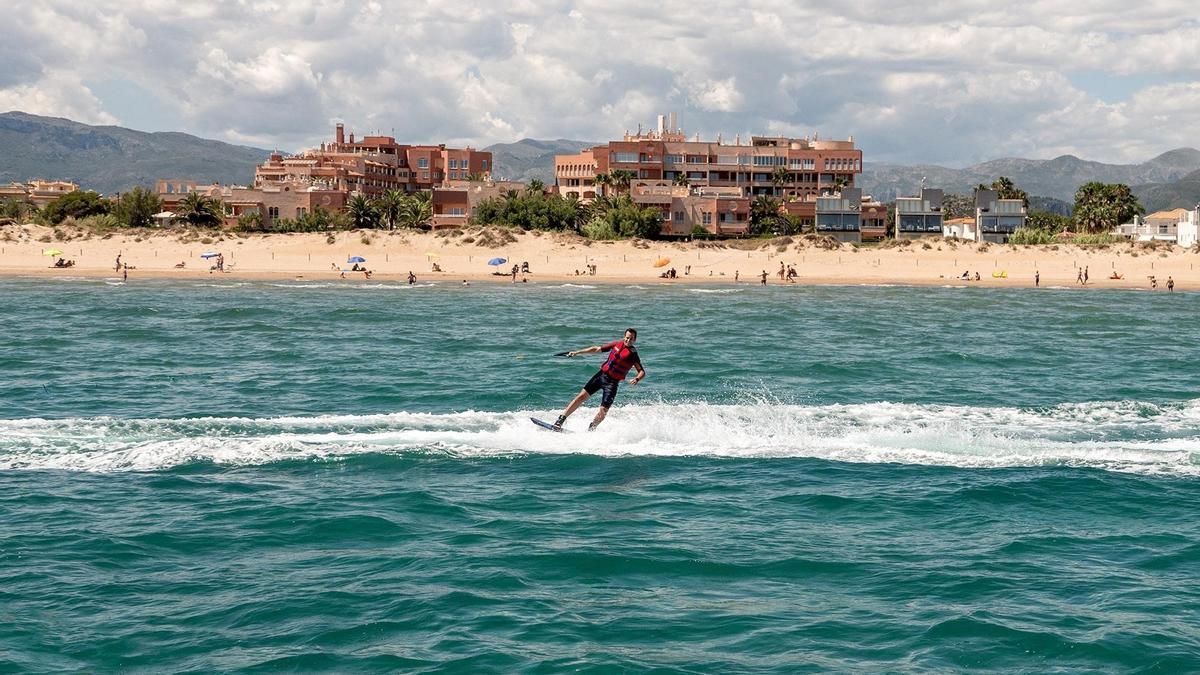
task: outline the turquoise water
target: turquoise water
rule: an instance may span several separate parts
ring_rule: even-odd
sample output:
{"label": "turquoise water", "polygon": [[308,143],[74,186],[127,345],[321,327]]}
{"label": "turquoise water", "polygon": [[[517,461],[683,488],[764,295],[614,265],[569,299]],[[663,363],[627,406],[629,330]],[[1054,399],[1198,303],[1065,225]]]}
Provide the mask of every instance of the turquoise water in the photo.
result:
{"label": "turquoise water", "polygon": [[[0,671],[258,672],[327,670],[357,672],[741,672],[993,670],[1182,672],[1200,670],[1200,495],[1199,294],[869,287],[619,287],[188,282],[0,281],[0,525]],[[648,380],[622,390],[600,433],[553,434],[535,429],[527,417],[553,417],[597,367],[599,358],[555,359],[550,354],[613,339],[635,325]],[[566,425],[582,432],[594,409],[588,406]]]}

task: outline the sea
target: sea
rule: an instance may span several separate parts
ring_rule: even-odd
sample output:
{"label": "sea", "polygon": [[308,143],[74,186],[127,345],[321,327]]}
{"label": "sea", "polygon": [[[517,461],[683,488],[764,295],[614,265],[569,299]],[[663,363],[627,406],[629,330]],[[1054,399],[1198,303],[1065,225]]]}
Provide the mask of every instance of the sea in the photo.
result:
{"label": "sea", "polygon": [[[1200,293],[1039,288],[557,283],[498,284],[131,279],[0,279],[0,672],[304,672],[405,673],[1200,672]],[[635,326],[646,380],[622,386],[607,421],[589,434],[595,399],[570,418],[563,434],[540,430],[528,418],[553,419],[600,365],[602,356],[555,357],[554,353],[614,341]]]}

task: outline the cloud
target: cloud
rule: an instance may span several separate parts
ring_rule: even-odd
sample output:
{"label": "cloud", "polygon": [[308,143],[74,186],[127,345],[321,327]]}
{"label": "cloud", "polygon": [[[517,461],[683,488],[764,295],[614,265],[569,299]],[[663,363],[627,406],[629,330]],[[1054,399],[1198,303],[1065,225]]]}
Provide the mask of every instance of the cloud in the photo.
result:
{"label": "cloud", "polygon": [[[380,131],[411,141],[487,144],[525,137],[607,140],[674,109],[688,134],[819,133],[825,138],[854,136],[870,160],[909,163],[934,162],[957,165],[1003,156],[1049,157],[1067,152],[1102,161],[1136,161],[1193,141],[1200,75],[1200,20],[1183,0],[1125,0],[921,3],[863,0],[830,11],[826,4],[769,0],[659,0],[501,0],[491,3],[318,0],[300,4],[278,0],[241,0],[236,3],[176,3],[165,0],[44,0],[31,6],[26,19],[0,28],[0,107],[115,123],[113,111],[124,109],[85,87],[86,82],[119,79],[135,83],[195,134],[292,150],[314,145],[330,137],[329,120],[338,117],[359,134]],[[1091,92],[1086,86],[1106,75],[1147,86]]]}

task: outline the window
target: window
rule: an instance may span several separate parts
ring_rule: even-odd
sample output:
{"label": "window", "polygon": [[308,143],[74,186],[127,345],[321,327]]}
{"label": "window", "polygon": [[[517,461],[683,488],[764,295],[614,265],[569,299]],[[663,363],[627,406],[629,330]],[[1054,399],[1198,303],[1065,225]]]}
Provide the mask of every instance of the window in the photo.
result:
{"label": "window", "polygon": [[708,212],[702,212],[702,224],[707,225],[711,224],[712,220],[712,213]]}
{"label": "window", "polygon": [[306,208],[304,207],[297,207],[296,210],[296,217],[300,217],[305,215],[306,213]]}
{"label": "window", "polygon": [[676,154],[667,154],[664,160],[668,163],[684,163],[684,155]]}
{"label": "window", "polygon": [[418,161],[418,168],[422,168],[425,169],[429,167],[429,162],[428,158],[419,158]]}
{"label": "window", "polygon": [[488,171],[489,164],[489,160],[484,159],[486,160],[482,160],[481,165],[484,172]]}
{"label": "window", "polygon": [[279,219],[279,207],[275,206],[270,206],[272,207],[268,207],[268,217],[271,219]]}
{"label": "window", "polygon": [[428,180],[430,175],[428,171],[425,171],[421,173],[421,178],[424,180]]}
{"label": "window", "polygon": [[450,159],[449,162],[449,168],[452,169],[457,169],[458,167],[458,160],[456,159]]}
{"label": "window", "polygon": [[682,211],[674,211],[674,218],[675,222],[683,222],[685,218],[685,213]]}
{"label": "window", "polygon": [[449,171],[449,176],[451,180],[457,180],[458,178],[458,171]]}
{"label": "window", "polygon": [[638,160],[638,154],[633,152],[616,152],[612,154],[612,161],[616,163],[636,163]]}
{"label": "window", "polygon": [[460,206],[456,206],[454,207],[450,207],[447,215],[456,216],[466,216],[465,208]]}

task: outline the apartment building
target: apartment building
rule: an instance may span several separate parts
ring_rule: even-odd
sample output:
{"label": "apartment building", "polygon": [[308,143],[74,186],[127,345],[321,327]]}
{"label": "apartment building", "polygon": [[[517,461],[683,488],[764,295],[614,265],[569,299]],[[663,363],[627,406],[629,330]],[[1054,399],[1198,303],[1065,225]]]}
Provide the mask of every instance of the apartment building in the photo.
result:
{"label": "apartment building", "polygon": [[73,182],[54,180],[33,179],[24,183],[14,182],[7,185],[0,186],[0,200],[11,200],[29,203],[40,209],[62,196],[79,190],[79,186]]}
{"label": "apartment building", "polygon": [[354,132],[347,135],[343,124],[337,123],[334,140],[295,156],[285,156],[275,152],[256,170],[254,185],[258,187],[296,183],[375,196],[394,189],[412,192],[488,178],[493,170],[492,153],[466,148],[449,148],[445,145],[418,145],[398,144],[392,136],[370,135],[356,140]]}
{"label": "apartment building", "polygon": [[434,217],[430,227],[434,229],[467,225],[479,204],[485,200],[492,198],[500,198],[510,191],[524,192],[526,183],[514,181],[480,181],[460,182],[448,186],[434,188],[432,192],[432,206]]}
{"label": "apartment building", "polygon": [[838,193],[817,197],[815,205],[815,227],[817,234],[821,234],[831,236],[843,242],[858,243],[862,242],[862,192],[860,188],[843,188]]}
{"label": "apartment building", "polygon": [[315,185],[304,185],[295,183],[269,184],[258,187],[228,186],[217,184],[203,184],[188,180],[158,180],[155,189],[161,201],[163,214],[178,212],[181,204],[188,194],[197,193],[219,200],[225,205],[225,226],[235,226],[239,216],[252,213],[260,214],[265,226],[282,218],[294,219],[313,212],[318,208],[335,212],[344,210],[349,194],[343,190]]}
{"label": "apartment building", "polygon": [[645,181],[636,183],[630,188],[630,195],[634,202],[646,208],[656,208],[661,212],[663,221],[661,233],[666,236],[677,236],[686,237],[695,234],[698,228],[710,234],[723,235],[749,235],[750,201],[735,188],[711,187],[694,188],[660,181],[654,182]]}
{"label": "apartment building", "polygon": [[745,197],[768,195],[783,200],[800,199],[854,186],[862,169],[862,151],[855,148],[853,138],[843,141],[765,136],[752,136],[746,144],[738,135],[730,145],[719,137],[714,141],[689,140],[679,128],[673,113],[669,116],[660,115],[657,130],[624,134],[623,138],[573,154],[557,155],[555,159],[555,183],[560,194],[587,201],[602,193],[604,185],[597,185],[597,176],[609,176],[616,170],[632,172],[633,180],[688,184],[692,187],[736,188]]}
{"label": "apartment building", "polygon": [[982,190],[975,190],[976,222],[976,235],[979,240],[997,243],[1005,243],[1012,234],[1026,223],[1027,209],[1022,199],[1000,199],[996,190]]}
{"label": "apartment building", "polygon": [[912,197],[898,197],[895,202],[895,239],[915,239],[929,237],[942,237],[944,224],[942,211],[943,191],[939,189],[922,188],[918,196]]}

